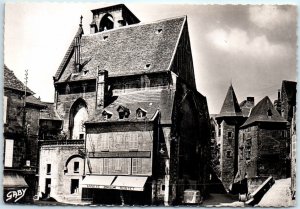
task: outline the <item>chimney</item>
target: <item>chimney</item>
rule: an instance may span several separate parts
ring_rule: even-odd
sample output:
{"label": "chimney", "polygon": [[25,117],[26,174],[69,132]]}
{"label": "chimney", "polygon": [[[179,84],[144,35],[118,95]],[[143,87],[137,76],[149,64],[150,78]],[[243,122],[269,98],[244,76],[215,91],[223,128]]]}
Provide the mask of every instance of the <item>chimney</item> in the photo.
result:
{"label": "chimney", "polygon": [[108,72],[105,70],[99,70],[99,65],[97,71],[98,71],[97,84],[97,89],[96,96],[97,94],[96,104],[96,108],[103,108],[105,104],[106,95],[108,90],[108,86],[106,82],[107,82]]}
{"label": "chimney", "polygon": [[254,106],[254,97],[247,97],[247,103],[251,104],[251,106]]}

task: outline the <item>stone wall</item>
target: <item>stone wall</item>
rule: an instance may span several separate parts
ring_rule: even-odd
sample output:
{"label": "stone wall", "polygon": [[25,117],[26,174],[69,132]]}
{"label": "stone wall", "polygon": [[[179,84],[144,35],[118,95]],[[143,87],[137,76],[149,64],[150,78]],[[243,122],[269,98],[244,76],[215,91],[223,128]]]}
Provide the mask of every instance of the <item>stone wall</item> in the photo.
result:
{"label": "stone wall", "polygon": [[[39,188],[39,196],[41,197],[43,192],[45,194],[46,183],[46,179],[51,179],[51,189],[50,196],[57,200],[57,201],[66,202],[77,200],[77,201],[81,199],[81,190],[82,192],[81,184],[84,168],[84,159],[77,154],[79,149],[83,150],[84,146],[82,145],[45,145],[41,147],[40,152]],[[78,192],[71,194],[71,179],[79,179],[79,185]],[[78,172],[74,172],[74,161],[79,162],[79,168]],[[47,174],[47,164],[51,164],[51,171]]]}
{"label": "stone wall", "polygon": [[[235,171],[235,159],[236,155],[235,150],[235,140],[239,140],[235,138],[235,133],[239,130],[236,130],[236,128],[234,124],[228,123],[228,121],[224,120],[223,120],[220,125],[221,125],[221,137],[220,135],[221,143],[221,160],[220,165],[221,175],[221,179],[226,189],[229,189],[230,184],[232,184],[235,176],[234,169]],[[231,136],[229,136],[229,131],[231,134]]]}
{"label": "stone wall", "polygon": [[241,179],[245,178],[246,176],[250,178],[256,176],[257,172],[257,165],[258,145],[258,138],[257,140],[258,134],[258,128],[257,126],[253,126],[245,129],[241,129],[239,133],[239,161],[238,168]]}
{"label": "stone wall", "polygon": [[94,115],[96,103],[96,92],[89,92],[87,93],[72,94],[58,95],[57,101],[56,105],[57,111],[60,116],[64,121],[63,126],[63,131],[69,135],[69,127],[70,111],[72,106],[76,100],[80,98],[84,100],[87,106],[88,117],[92,117]]}
{"label": "stone wall", "polygon": [[282,178],[286,178],[286,167],[287,149],[286,145],[287,141],[286,134],[286,129],[283,127],[276,129],[269,129],[273,126],[271,123],[269,127],[264,127],[254,126],[244,129],[240,130],[239,141],[239,171],[241,178],[247,177],[250,178],[257,176],[268,176],[272,175],[275,179]]}

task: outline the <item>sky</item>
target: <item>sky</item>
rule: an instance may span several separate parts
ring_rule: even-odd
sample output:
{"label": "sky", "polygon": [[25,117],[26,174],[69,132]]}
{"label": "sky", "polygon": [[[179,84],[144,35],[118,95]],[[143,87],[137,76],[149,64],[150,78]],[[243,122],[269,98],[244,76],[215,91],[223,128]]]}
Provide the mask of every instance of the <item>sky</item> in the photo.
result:
{"label": "sky", "polygon": [[[159,4],[138,4],[126,3],[127,7],[144,23],[178,16],[187,15],[197,89],[202,94],[207,98],[210,115],[219,113],[229,86],[232,83],[239,102],[243,101],[248,96],[254,96],[256,104],[264,97],[269,96],[273,102],[277,96],[277,92],[281,87],[282,80],[296,81],[297,53],[297,10],[296,6],[280,5],[235,5]],[[23,82],[26,68],[29,72],[28,85],[42,101],[53,102],[54,93],[53,78],[78,28],[80,16],[83,15],[83,27],[85,35],[89,34],[89,25],[92,21],[92,14],[89,10],[108,6],[113,4],[91,3],[87,4],[77,3],[9,3],[5,5],[4,46],[4,62],[16,75]]]}

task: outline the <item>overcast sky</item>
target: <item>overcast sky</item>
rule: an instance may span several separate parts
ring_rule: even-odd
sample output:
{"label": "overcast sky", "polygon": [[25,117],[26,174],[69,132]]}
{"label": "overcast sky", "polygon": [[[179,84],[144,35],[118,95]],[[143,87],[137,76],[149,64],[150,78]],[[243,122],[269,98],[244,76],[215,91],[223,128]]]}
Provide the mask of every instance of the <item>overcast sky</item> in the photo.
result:
{"label": "overcast sky", "polygon": [[[209,113],[219,113],[229,86],[232,81],[239,103],[248,96],[255,96],[255,104],[265,96],[269,96],[272,100],[276,99],[277,91],[281,86],[282,79],[296,81],[296,29],[297,13],[296,6],[237,6],[231,5],[225,6],[189,5],[125,4],[143,23],[187,14],[197,87],[198,91],[208,98]],[[13,71],[20,80],[24,81],[25,68],[29,70],[29,81],[28,86],[44,101],[53,102],[54,90],[52,78],[56,71],[78,28],[80,14],[83,15],[83,26],[85,34],[89,34],[89,25],[93,19],[90,10],[109,5],[105,4],[35,3],[16,4],[10,3],[5,6],[4,57],[4,63]]]}

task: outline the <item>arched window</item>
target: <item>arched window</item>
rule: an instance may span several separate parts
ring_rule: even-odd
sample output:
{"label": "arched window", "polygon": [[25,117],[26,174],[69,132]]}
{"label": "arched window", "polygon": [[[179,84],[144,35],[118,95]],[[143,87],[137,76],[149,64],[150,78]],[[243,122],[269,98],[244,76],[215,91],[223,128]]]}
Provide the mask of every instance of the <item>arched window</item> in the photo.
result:
{"label": "arched window", "polygon": [[100,22],[99,31],[99,32],[107,30],[115,28],[114,27],[114,21],[112,15],[108,14],[105,14],[102,18]]}
{"label": "arched window", "polygon": [[70,110],[69,126],[70,136],[71,139],[84,139],[85,131],[84,122],[87,121],[88,117],[87,106],[84,100],[80,98],[74,102]]}

